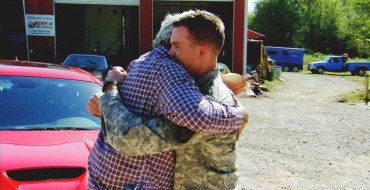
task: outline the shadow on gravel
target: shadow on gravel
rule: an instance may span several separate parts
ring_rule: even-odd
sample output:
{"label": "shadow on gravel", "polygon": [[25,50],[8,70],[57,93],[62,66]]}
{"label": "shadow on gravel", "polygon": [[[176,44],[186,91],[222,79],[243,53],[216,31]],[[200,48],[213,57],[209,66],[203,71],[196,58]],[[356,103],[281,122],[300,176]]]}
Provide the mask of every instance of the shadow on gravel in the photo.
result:
{"label": "shadow on gravel", "polygon": [[349,73],[324,73],[324,75],[336,76],[343,77],[352,77],[354,76]]}

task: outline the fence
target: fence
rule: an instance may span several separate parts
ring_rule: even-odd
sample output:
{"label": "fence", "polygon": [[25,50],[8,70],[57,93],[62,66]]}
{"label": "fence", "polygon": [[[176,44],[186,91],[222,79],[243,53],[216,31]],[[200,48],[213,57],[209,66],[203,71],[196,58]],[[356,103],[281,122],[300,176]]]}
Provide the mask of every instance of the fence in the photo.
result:
{"label": "fence", "polygon": [[366,72],[365,77],[364,88],[365,86],[364,93],[364,97],[365,105],[368,105],[369,97],[369,76]]}

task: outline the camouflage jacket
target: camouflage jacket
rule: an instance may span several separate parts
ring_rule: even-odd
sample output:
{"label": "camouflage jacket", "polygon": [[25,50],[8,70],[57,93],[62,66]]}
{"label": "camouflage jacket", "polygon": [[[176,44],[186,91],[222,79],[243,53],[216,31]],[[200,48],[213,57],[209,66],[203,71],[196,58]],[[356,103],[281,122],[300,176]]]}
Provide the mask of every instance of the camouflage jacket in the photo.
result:
{"label": "camouflage jacket", "polygon": [[[185,127],[177,126],[167,120],[160,118],[145,118],[139,117],[129,112],[127,108],[122,104],[119,94],[115,91],[111,91],[104,94],[100,99],[100,106],[104,122],[103,132],[108,143],[118,151],[127,156],[155,154],[165,151],[172,150],[176,150],[176,159],[174,189],[235,189],[237,182],[236,152],[237,132],[227,133],[194,133]],[[234,104],[230,91],[222,81],[218,74],[218,70],[214,70],[197,80],[198,85],[203,94],[212,100],[230,104]]]}

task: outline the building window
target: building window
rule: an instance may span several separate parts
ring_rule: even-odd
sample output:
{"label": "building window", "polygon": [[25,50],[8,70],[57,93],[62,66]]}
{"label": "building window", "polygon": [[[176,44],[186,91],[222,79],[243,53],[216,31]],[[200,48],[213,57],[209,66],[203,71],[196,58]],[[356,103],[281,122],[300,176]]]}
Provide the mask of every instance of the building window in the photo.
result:
{"label": "building window", "polygon": [[277,55],[277,51],[268,51],[267,54],[270,55]]}

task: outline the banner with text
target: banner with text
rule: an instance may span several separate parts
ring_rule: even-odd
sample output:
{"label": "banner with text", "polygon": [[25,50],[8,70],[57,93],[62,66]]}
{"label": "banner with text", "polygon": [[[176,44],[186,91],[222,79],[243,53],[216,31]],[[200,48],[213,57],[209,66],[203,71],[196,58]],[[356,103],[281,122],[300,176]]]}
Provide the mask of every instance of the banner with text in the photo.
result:
{"label": "banner with text", "polygon": [[45,15],[31,14],[27,14],[25,15],[26,35],[31,36],[55,36],[55,22],[54,15]]}

